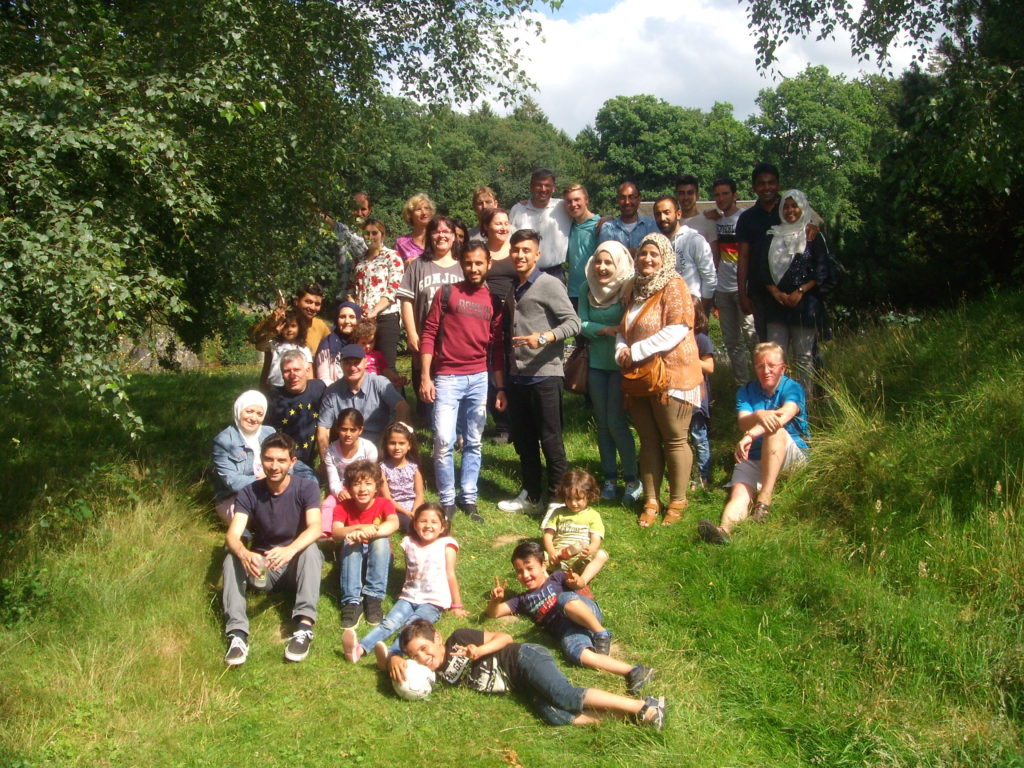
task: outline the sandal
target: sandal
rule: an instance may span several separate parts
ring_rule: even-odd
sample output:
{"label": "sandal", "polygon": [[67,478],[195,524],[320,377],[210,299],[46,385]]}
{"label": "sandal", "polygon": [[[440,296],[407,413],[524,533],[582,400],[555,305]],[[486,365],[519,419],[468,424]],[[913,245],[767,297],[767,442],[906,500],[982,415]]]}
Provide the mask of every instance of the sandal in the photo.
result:
{"label": "sandal", "polygon": [[684,499],[682,502],[670,502],[661,525],[665,526],[672,525],[680,520],[683,512],[688,506],[688,501]]}
{"label": "sandal", "polygon": [[645,503],[642,511],[638,519],[638,523],[641,528],[648,528],[656,521],[660,510],[660,505],[658,501],[648,499]]}
{"label": "sandal", "polygon": [[770,505],[764,503],[764,502],[760,501],[756,502],[750,515],[750,518],[757,523],[762,523],[766,522],[770,509]]}

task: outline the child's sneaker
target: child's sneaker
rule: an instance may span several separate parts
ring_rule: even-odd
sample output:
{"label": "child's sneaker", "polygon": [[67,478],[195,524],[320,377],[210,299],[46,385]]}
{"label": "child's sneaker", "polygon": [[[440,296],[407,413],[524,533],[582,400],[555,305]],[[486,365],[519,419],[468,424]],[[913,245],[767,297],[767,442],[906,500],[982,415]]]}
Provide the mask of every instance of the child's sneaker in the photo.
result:
{"label": "child's sneaker", "polygon": [[285,649],[285,658],[290,661],[295,662],[299,662],[305,659],[309,652],[313,636],[313,631],[308,625],[300,624],[298,629],[296,629]]}
{"label": "child's sneaker", "polygon": [[376,626],[380,624],[383,619],[382,600],[381,598],[367,596],[363,598],[363,605],[364,615],[369,626]]}
{"label": "child's sneaker", "polygon": [[353,663],[357,663],[363,654],[362,646],[358,642],[357,632],[353,629],[345,629],[342,638],[345,659]]}
{"label": "child's sneaker", "polygon": [[347,603],[342,606],[342,616],[341,621],[343,629],[351,629],[357,626],[362,615],[363,609],[361,603]]}
{"label": "child's sneaker", "polygon": [[638,480],[634,480],[626,484],[622,501],[628,504],[634,504],[639,502],[643,495],[643,488],[642,483]]}
{"label": "child's sneaker", "polygon": [[242,664],[246,661],[249,650],[246,640],[237,634],[231,634],[229,647],[224,658],[225,663],[229,666],[237,666]]}
{"label": "child's sneaker", "polygon": [[603,485],[600,494],[600,498],[603,500],[612,500],[616,498],[617,488],[616,481],[612,480],[606,480]]}
{"label": "child's sneaker", "polygon": [[663,731],[667,704],[666,698],[664,696],[656,698],[652,697],[647,697],[643,706],[637,714],[637,720],[642,724],[649,725],[659,731]]}
{"label": "child's sneaker", "polygon": [[612,633],[608,630],[607,630],[593,634],[593,646],[596,653],[609,656],[612,642]]}
{"label": "child's sneaker", "polygon": [[636,665],[626,674],[627,690],[627,694],[631,696],[637,696],[641,690],[647,683],[652,681],[656,674],[656,670],[650,667],[642,665]]}

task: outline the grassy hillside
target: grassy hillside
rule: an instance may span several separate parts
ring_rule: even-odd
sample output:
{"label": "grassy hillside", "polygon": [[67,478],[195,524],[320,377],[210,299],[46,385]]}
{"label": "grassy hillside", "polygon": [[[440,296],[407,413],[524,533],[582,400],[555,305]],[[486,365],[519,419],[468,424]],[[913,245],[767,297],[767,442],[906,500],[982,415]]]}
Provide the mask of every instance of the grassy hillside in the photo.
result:
{"label": "grassy hillside", "polygon": [[[224,669],[219,593],[222,534],[211,512],[211,494],[200,478],[212,436],[229,421],[233,396],[255,378],[254,369],[139,377],[132,392],[150,427],[140,443],[132,444],[74,403],[15,400],[0,419],[0,553],[0,766],[226,766],[256,761],[263,766],[345,765],[618,766],[1022,766],[1024,709],[1024,543],[1019,524],[1024,466],[1024,297],[1009,293],[912,326],[883,328],[837,342],[828,351],[831,395],[814,409],[814,465],[779,494],[768,525],[741,527],[729,548],[712,548],[695,541],[694,522],[700,516],[717,517],[725,492],[694,493],[689,514],[675,528],[639,530],[630,509],[602,503],[612,560],[595,584],[620,657],[659,668],[652,691],[670,697],[670,722],[662,735],[619,722],[579,729],[546,727],[518,700],[440,689],[426,702],[401,703],[369,663],[352,666],[341,660],[337,568],[326,569],[316,641],[308,661],[292,666],[281,659],[290,604],[276,597],[250,599],[253,649],[243,668]],[[458,519],[454,533],[463,545],[458,568],[467,609],[482,609],[494,573],[510,578],[510,541],[535,533],[535,522],[497,512],[494,502],[517,491],[512,448],[489,446],[485,453],[483,527]],[[717,484],[728,476],[733,429],[727,371],[716,374],[715,469]],[[597,449],[580,399],[567,397],[570,460],[597,470]],[[623,690],[618,678],[573,668],[567,672],[576,683]],[[525,623],[474,619],[475,624],[547,643]],[[444,631],[463,623],[446,617]]]}

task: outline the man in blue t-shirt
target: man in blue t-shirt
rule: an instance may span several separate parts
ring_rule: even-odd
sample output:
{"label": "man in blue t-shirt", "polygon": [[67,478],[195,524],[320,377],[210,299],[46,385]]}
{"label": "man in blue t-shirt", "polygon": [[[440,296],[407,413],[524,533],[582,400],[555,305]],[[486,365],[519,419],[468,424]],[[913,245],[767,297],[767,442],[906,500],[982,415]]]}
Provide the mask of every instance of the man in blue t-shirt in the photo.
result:
{"label": "man in blue t-shirt", "polygon": [[720,544],[728,543],[731,529],[749,516],[757,522],[764,522],[768,515],[776,482],[781,473],[805,462],[809,451],[809,431],[806,419],[805,394],[800,384],[785,375],[786,367],[783,349],[772,341],[756,345],[753,356],[756,379],[737,390],[737,422],[743,434],[736,446],[734,454],[737,462],[732,475],[731,490],[718,527],[705,518],[698,522],[698,534],[707,542]]}

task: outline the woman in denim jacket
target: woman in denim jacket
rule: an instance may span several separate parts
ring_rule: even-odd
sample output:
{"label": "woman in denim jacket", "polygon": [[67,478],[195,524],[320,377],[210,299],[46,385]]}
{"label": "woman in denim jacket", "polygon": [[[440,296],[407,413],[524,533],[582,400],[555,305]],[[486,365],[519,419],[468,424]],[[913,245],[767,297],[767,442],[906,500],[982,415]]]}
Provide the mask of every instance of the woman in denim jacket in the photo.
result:
{"label": "woman in denim jacket", "polygon": [[216,510],[220,518],[227,524],[233,518],[235,497],[237,493],[263,475],[260,459],[260,445],[265,438],[274,433],[274,428],[262,425],[267,409],[267,401],[264,395],[256,390],[247,390],[236,399],[233,410],[235,425],[226,428],[215,437],[212,448],[212,460],[214,469],[213,482],[217,501]]}

